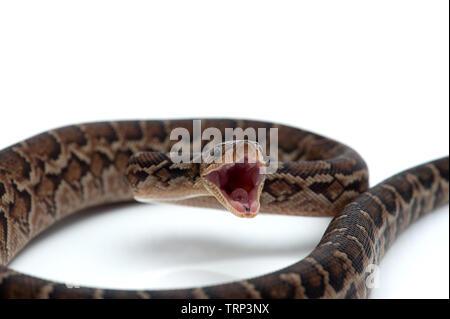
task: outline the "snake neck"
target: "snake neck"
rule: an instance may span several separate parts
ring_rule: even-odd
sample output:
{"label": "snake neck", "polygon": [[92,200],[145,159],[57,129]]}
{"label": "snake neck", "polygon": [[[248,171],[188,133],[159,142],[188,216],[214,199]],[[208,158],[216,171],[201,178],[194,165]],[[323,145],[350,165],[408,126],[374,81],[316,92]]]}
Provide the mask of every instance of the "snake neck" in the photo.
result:
{"label": "snake neck", "polygon": [[174,163],[167,153],[155,152],[141,152],[134,154],[130,159],[126,171],[126,176],[133,193],[134,198],[141,202],[174,202],[197,197],[210,195],[203,185],[200,173],[200,164],[196,163]]}

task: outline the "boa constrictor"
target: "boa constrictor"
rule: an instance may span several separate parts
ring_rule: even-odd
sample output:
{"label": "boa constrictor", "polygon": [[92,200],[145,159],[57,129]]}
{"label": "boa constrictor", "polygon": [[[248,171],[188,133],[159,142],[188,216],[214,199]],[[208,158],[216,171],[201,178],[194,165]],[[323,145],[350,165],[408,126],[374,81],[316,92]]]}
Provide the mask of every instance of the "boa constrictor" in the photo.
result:
{"label": "boa constrictor", "polygon": [[[244,170],[228,176],[224,182],[216,166],[213,170],[202,164],[175,164],[166,154],[176,142],[169,139],[172,128],[183,127],[192,133],[194,123],[190,120],[144,121],[123,121],[82,124],[51,130],[23,141],[0,151],[0,297],[7,298],[270,298],[366,298],[370,290],[366,286],[367,266],[377,263],[401,231],[421,216],[440,206],[447,204],[449,199],[449,158],[445,157],[402,172],[369,189],[367,165],[354,150],[336,141],[299,129],[271,123],[241,120],[217,119],[203,119],[202,128],[215,127],[223,133],[226,128],[278,128],[278,170],[274,173],[266,174],[264,181],[258,180],[257,198],[249,199],[251,191],[230,181],[242,175]],[[211,207],[223,206],[239,216],[254,215],[260,210],[269,213],[324,216],[333,215],[332,221],[315,249],[303,260],[270,274],[230,283],[189,289],[134,291],[102,289],[85,287],[71,288],[64,284],[33,277],[10,269],[7,265],[30,240],[62,218],[88,207],[101,204],[132,200],[133,194],[137,197],[146,197],[163,200],[176,200],[179,195],[181,204]],[[206,178],[206,174],[216,170],[216,177]]]}

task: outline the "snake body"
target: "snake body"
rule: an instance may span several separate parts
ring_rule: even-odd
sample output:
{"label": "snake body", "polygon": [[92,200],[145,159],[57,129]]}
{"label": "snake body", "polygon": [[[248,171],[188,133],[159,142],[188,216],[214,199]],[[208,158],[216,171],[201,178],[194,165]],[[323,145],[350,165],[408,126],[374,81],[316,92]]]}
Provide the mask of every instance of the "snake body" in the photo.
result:
{"label": "snake body", "polygon": [[[317,247],[304,259],[290,266],[266,275],[230,283],[189,289],[161,290],[115,290],[85,287],[77,288],[23,274],[8,268],[8,264],[30,240],[62,218],[88,207],[131,200],[136,189],[150,181],[161,189],[184,187],[199,178],[194,166],[175,165],[166,155],[175,142],[168,137],[173,128],[182,127],[192,132],[192,120],[142,121],[127,121],[92,123],[69,126],[45,132],[0,151],[0,297],[9,298],[366,298],[370,291],[366,284],[368,266],[378,262],[401,231],[421,216],[447,203],[449,199],[449,158],[445,157],[402,172],[368,189],[368,172],[365,162],[354,150],[334,140],[296,128],[272,123],[229,119],[203,119],[202,128],[215,127],[223,132],[225,128],[278,128],[279,164],[277,171],[266,176],[260,199],[262,212],[299,215],[334,216]],[[181,204],[218,208],[217,200],[211,196],[182,199]],[[140,152],[152,152],[152,156],[139,156]]]}

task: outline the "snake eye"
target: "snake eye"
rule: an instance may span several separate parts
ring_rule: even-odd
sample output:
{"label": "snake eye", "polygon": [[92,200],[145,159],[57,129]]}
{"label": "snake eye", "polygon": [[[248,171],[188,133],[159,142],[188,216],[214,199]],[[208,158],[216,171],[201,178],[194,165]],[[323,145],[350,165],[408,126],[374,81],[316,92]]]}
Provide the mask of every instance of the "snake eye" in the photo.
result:
{"label": "snake eye", "polygon": [[246,160],[242,163],[234,163],[224,165],[204,176],[207,180],[215,185],[225,198],[229,205],[235,209],[239,214],[248,215],[253,215],[257,213],[259,209],[258,189],[264,179],[264,173],[262,172],[260,163],[250,163]]}

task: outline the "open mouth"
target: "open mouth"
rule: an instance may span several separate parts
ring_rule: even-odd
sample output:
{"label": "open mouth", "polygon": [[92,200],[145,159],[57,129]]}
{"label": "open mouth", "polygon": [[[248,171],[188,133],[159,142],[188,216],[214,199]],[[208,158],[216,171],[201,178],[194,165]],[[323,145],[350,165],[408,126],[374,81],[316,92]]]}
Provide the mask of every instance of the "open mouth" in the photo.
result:
{"label": "open mouth", "polygon": [[205,178],[217,187],[231,206],[239,213],[246,215],[251,215],[257,213],[259,209],[258,190],[259,187],[264,178],[264,174],[260,171],[261,163],[249,163],[246,158],[243,163],[236,163],[226,164],[206,175]]}

